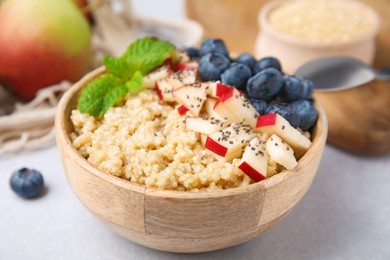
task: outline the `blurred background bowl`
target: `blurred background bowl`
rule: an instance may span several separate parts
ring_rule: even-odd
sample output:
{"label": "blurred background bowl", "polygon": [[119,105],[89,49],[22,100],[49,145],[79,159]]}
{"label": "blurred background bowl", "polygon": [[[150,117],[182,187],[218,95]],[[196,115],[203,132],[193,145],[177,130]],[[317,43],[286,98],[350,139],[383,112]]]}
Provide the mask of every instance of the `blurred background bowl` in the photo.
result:
{"label": "blurred background bowl", "polygon": [[375,54],[375,41],[379,28],[379,16],[371,7],[361,2],[350,0],[342,1],[350,5],[362,9],[362,13],[371,23],[370,31],[357,37],[342,41],[329,41],[325,42],[303,39],[278,30],[270,23],[269,18],[270,13],[288,1],[283,0],[270,1],[262,7],[258,17],[258,21],[262,29],[256,41],[256,56],[260,58],[269,56],[273,56],[279,58],[283,67],[284,72],[291,74],[295,72],[298,67],[311,60],[323,57],[337,55],[349,56],[354,57],[368,64],[372,64]]}

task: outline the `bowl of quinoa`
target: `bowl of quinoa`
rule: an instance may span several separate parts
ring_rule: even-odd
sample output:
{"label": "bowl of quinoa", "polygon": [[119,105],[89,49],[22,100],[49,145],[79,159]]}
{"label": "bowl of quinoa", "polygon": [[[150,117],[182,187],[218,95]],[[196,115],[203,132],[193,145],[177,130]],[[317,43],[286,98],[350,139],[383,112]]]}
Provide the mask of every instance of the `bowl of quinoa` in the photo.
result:
{"label": "bowl of quinoa", "polygon": [[[156,97],[147,90],[136,98],[129,98],[123,103],[124,107],[138,106],[139,110],[123,111],[123,107],[115,106],[105,115],[110,122],[104,123],[88,116],[79,114],[75,111],[77,100],[81,90],[89,81],[106,72],[104,68],[92,72],[76,84],[64,95],[58,108],[56,119],[56,138],[69,184],[80,201],[99,219],[118,233],[132,241],[148,247],[171,252],[202,252],[216,250],[245,242],[257,236],[281,220],[286,214],[292,210],[308,189],[316,173],[326,141],[327,125],[324,112],[318,104],[319,117],[312,135],[312,146],[300,160],[295,170],[286,170],[260,182],[253,183],[231,164],[225,164],[217,161],[200,146],[196,136],[183,130],[179,119],[171,113],[173,108],[162,106],[156,102]],[[198,176],[188,176],[187,171],[199,172]],[[126,177],[126,171],[135,171],[130,178]],[[167,169],[165,159],[174,164]],[[129,166],[123,166],[124,160],[129,160]],[[143,126],[139,125],[140,120],[145,120]],[[162,177],[154,176],[163,171]],[[123,152],[119,146],[127,147]],[[269,168],[273,169],[274,165],[270,163]],[[96,136],[93,142],[92,132]],[[131,132],[133,138],[127,138]]]}
{"label": "bowl of quinoa", "polygon": [[[93,215],[119,234],[138,244],[163,251],[188,253],[212,251],[239,244],[254,238],[277,223],[292,210],[309,188],[319,166],[327,137],[327,121],[324,111],[312,95],[310,82],[287,75],[282,75],[281,69],[269,68],[259,72],[249,79],[246,92],[240,91],[236,83],[221,83],[230,77],[224,73],[220,81],[205,78],[211,71],[208,58],[215,54],[205,54],[199,59],[175,48],[171,43],[154,38],[145,37],[132,43],[122,57],[105,57],[105,66],[88,74],[65,93],[58,106],[55,125],[57,142],[68,183],[77,197]],[[261,92],[261,88],[279,88],[280,94],[271,96],[268,113],[254,107],[250,97]],[[222,40],[211,38],[202,43],[201,51],[211,47],[224,48]],[[272,86],[252,84],[256,78],[262,76],[273,77]],[[288,89],[288,84],[299,84],[302,91],[289,93],[280,89],[282,82]],[[275,64],[275,60],[268,60],[259,63]],[[293,102],[290,98],[300,99]],[[225,57],[225,62],[231,62]]]}
{"label": "bowl of quinoa", "polygon": [[286,71],[292,73],[300,66],[311,60],[327,56],[338,55],[351,56],[371,65],[375,54],[375,38],[379,30],[379,17],[375,10],[369,6],[359,1],[351,0],[320,0],[316,1],[304,0],[295,0],[291,1],[279,0],[268,2],[261,10],[258,16],[258,20],[261,30],[256,41],[256,52],[258,57],[274,56],[279,58],[283,64]]}

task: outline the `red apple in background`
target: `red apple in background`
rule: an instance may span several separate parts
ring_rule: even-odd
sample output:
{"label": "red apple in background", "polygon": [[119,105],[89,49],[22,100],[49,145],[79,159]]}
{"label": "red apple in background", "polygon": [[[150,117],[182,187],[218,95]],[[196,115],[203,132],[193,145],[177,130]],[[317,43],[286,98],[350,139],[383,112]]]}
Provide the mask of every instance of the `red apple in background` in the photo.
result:
{"label": "red apple in background", "polygon": [[93,17],[89,9],[88,11],[86,8],[88,5],[88,1],[86,0],[72,0],[80,9],[91,24],[93,24]]}
{"label": "red apple in background", "polygon": [[57,0],[53,1],[41,0],[4,0],[0,6],[0,82],[11,87],[23,98],[28,100],[33,98],[39,89],[58,83],[63,80],[76,81],[85,74],[89,66],[92,52],[91,39],[91,32],[87,21],[75,4],[68,0]]}

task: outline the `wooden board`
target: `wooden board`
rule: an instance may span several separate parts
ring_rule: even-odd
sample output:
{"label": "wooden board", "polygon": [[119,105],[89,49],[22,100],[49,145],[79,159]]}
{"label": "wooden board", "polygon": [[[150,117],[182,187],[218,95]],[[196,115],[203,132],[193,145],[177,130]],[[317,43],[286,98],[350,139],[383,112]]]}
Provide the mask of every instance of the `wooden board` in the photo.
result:
{"label": "wooden board", "polygon": [[[378,81],[347,94],[343,93],[333,95],[327,94],[315,94],[323,105],[329,120],[329,142],[341,148],[351,152],[374,155],[390,152],[390,82],[382,82]],[[205,37],[222,37],[226,42],[230,51],[237,53],[244,52],[254,53],[255,40],[260,30],[257,20],[258,13],[262,6],[269,1],[263,0],[249,0],[245,1],[235,0],[186,0],[186,6],[187,14],[190,18],[199,21],[205,28]],[[374,65],[377,69],[390,65],[390,0],[361,0],[374,7],[381,17],[381,28],[377,38],[377,50]]]}

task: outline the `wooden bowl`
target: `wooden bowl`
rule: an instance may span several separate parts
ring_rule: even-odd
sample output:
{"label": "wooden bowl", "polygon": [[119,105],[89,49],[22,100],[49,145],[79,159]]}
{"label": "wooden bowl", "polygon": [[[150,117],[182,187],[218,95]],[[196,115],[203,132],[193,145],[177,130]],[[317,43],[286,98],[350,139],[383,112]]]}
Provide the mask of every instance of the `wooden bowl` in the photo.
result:
{"label": "wooden bowl", "polygon": [[283,65],[284,73],[292,74],[302,65],[309,61],[323,57],[337,55],[349,56],[354,57],[368,64],[372,64],[375,54],[375,39],[379,29],[380,22],[379,16],[375,10],[368,5],[356,0],[346,0],[349,5],[361,7],[368,19],[370,19],[373,25],[370,31],[360,37],[340,42],[321,42],[311,41],[299,38],[278,30],[271,25],[268,17],[271,12],[282,4],[287,0],[275,0],[267,3],[261,10],[258,16],[258,22],[262,29],[257,38],[256,43],[256,56],[260,58],[271,56],[277,57]]}
{"label": "wooden bowl", "polygon": [[79,154],[72,145],[68,134],[73,131],[70,119],[71,110],[75,109],[80,90],[90,81],[105,72],[102,67],[86,76],[65,93],[59,104],[56,117],[56,136],[58,145],[68,181],[74,192],[83,204],[99,219],[118,233],[136,243],[159,250],[174,252],[202,252],[220,249],[239,244],[254,238],[277,223],[291,211],[308,189],[316,173],[323,151],[327,134],[327,122],[324,112],[320,106],[316,104],[319,114],[319,119],[313,134],[313,144],[307,153],[301,158],[297,167],[292,171],[284,171],[266,180],[244,187],[236,188],[215,192],[202,192],[198,193],[160,190],[139,185],[98,170]]}

